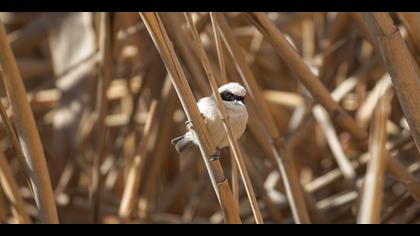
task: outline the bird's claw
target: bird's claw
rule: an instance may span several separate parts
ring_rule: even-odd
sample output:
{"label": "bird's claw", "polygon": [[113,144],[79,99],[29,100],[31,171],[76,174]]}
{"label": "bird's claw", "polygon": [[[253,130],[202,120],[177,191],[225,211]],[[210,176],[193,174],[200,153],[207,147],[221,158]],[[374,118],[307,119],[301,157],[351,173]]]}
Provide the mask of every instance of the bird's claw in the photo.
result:
{"label": "bird's claw", "polygon": [[220,154],[220,149],[218,148],[216,148],[216,150],[214,154],[212,156],[211,154],[210,161],[213,161],[220,160],[221,152]]}
{"label": "bird's claw", "polygon": [[[193,127],[193,125],[192,120],[187,120],[185,123],[186,126],[188,130],[192,129]],[[205,117],[203,113],[200,113],[200,117],[204,120],[205,120]]]}
{"label": "bird's claw", "polygon": [[193,125],[192,120],[187,120],[185,123],[186,126],[188,130],[192,129],[193,127]]}

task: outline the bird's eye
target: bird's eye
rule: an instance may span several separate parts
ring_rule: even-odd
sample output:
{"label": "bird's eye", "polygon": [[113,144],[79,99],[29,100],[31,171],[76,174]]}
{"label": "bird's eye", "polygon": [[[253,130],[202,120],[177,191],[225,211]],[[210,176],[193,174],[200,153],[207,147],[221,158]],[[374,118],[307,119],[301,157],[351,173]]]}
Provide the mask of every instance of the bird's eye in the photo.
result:
{"label": "bird's eye", "polygon": [[227,101],[233,101],[235,100],[235,96],[234,95],[230,93],[225,91],[226,92],[221,93],[222,100]]}

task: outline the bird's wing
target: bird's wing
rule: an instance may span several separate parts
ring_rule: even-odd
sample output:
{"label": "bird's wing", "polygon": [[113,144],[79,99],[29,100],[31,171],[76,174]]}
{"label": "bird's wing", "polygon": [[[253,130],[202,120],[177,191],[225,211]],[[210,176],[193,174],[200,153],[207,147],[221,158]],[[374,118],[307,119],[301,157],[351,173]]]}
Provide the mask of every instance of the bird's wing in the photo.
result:
{"label": "bird's wing", "polygon": [[201,99],[200,99],[197,104],[200,112],[201,112],[203,119],[206,124],[208,119],[213,119],[214,114],[218,114],[213,110],[218,108],[214,105],[214,100],[210,97],[205,97]]}

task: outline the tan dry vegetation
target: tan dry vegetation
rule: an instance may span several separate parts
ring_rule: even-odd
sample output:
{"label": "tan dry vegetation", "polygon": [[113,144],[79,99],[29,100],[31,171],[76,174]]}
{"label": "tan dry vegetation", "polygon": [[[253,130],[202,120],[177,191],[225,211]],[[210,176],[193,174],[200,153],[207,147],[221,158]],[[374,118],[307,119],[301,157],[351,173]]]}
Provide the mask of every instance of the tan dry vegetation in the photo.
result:
{"label": "tan dry vegetation", "polygon": [[[420,101],[420,43],[420,13],[250,13],[30,13],[15,13],[0,13],[0,97],[0,223],[420,223]],[[242,83],[248,91],[246,105],[250,116],[246,132],[239,140],[235,140],[229,118],[218,96],[217,102],[223,116],[223,126],[232,148],[222,149],[221,160],[211,160],[216,151],[196,104],[199,98],[216,93],[219,86],[232,81]],[[193,149],[179,155],[169,141],[182,133],[187,129],[194,129],[201,143]]]}

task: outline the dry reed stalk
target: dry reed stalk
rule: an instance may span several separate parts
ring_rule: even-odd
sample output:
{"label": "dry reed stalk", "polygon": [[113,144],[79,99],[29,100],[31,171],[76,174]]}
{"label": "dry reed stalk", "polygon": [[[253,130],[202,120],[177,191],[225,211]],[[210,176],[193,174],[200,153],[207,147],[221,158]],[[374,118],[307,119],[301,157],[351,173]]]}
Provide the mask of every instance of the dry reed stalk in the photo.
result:
{"label": "dry reed stalk", "polygon": [[6,157],[3,152],[0,152],[0,182],[2,186],[4,192],[12,207],[12,213],[16,219],[17,223],[26,224],[30,224],[31,220],[28,215],[26,211],[26,205],[20,194],[18,185],[14,177],[11,169]]}
{"label": "dry reed stalk", "polygon": [[256,81],[252,72],[246,61],[241,49],[233,35],[233,33],[224,17],[221,13],[214,13],[218,20],[218,24],[221,35],[227,48],[235,62],[238,71],[241,75],[242,80],[247,88],[251,96],[255,101],[255,102],[264,112],[259,113],[264,119],[270,121],[266,124],[269,128],[268,130],[273,137],[280,137],[278,130],[272,117],[267,104],[264,99],[261,92],[258,88]]}
{"label": "dry reed stalk", "polygon": [[19,70],[22,71],[22,78],[25,80],[40,80],[43,78],[49,77],[53,77],[53,72],[51,64],[47,61],[34,58],[26,58],[24,59],[19,59],[17,62]]}
{"label": "dry reed stalk", "polygon": [[[12,49],[15,53],[16,56],[25,55],[30,54],[33,49],[43,40],[48,37],[48,27],[54,23],[45,13],[41,13],[41,14],[37,16],[28,24],[24,28],[17,32],[13,32],[11,36],[11,42],[10,42]],[[58,18],[54,20],[59,20]]]}
{"label": "dry reed stalk", "polygon": [[159,103],[157,101],[153,101],[149,110],[148,116],[145,125],[143,135],[141,142],[136,151],[136,154],[130,168],[120,206],[119,211],[119,217],[124,221],[122,222],[127,222],[132,212],[135,208],[135,205],[137,200],[138,192],[140,185],[141,176],[144,171],[144,166],[146,155],[147,147],[151,139],[153,133],[152,130],[156,122],[157,108]]}
{"label": "dry reed stalk", "polygon": [[420,200],[420,182],[416,176],[409,172],[404,165],[400,164],[402,163],[396,159],[392,156],[388,154],[386,154],[387,162],[387,166],[386,164],[387,171],[389,171],[391,175],[399,181],[405,184],[407,188],[410,193],[416,200]]}
{"label": "dry reed stalk", "polygon": [[[28,175],[29,176],[30,171],[27,166],[25,160],[21,145],[19,142],[18,138],[11,120],[9,120],[9,118],[5,109],[2,102],[0,102],[0,114],[1,118],[4,123],[8,137],[9,137],[10,141],[14,148],[16,152],[19,162],[21,169],[25,171]],[[0,76],[3,77],[2,73]]]}
{"label": "dry reed stalk", "polygon": [[359,12],[352,12],[351,15],[354,21],[357,25],[359,29],[360,32],[366,41],[367,40],[371,45],[375,45],[375,41],[376,41],[373,36],[370,32],[368,27],[361,13]]}
{"label": "dry reed stalk", "polygon": [[[164,97],[159,102],[163,104],[159,108],[158,112],[160,120],[158,122],[158,126],[156,131],[156,135],[162,143],[170,143],[171,138],[171,128],[173,120],[173,115],[176,108],[177,97],[173,88],[171,84],[170,78],[166,77],[162,92]],[[164,164],[165,159],[169,153],[170,150],[166,148],[157,148],[154,154],[154,157],[148,171],[147,175],[145,179],[143,195],[140,196],[140,202],[146,202],[146,213],[155,207],[156,200],[158,197],[158,188],[156,184],[160,175],[162,174],[161,169]]]}
{"label": "dry reed stalk", "polygon": [[265,126],[265,130],[270,134],[269,138],[264,139],[271,142],[271,152],[275,159],[283,179],[289,202],[296,223],[310,223],[309,217],[299,180],[292,160],[282,140],[262,94],[258,87],[258,86],[251,70],[247,64],[239,46],[236,42],[234,37],[224,17],[221,13],[215,13],[218,19],[219,29],[226,45],[230,53],[236,62],[237,68],[241,75],[242,80],[245,84],[252,97],[259,108],[259,113]]}
{"label": "dry reed stalk", "polygon": [[250,115],[251,114],[257,114],[249,116],[248,125],[252,134],[255,138],[256,140],[262,147],[266,152],[266,154],[268,154],[272,155],[271,148],[271,143],[266,140],[267,138],[267,134],[265,131],[265,124],[264,124],[260,121],[260,117],[257,115],[259,111],[254,101],[249,101],[249,103],[247,103],[247,109]]}
{"label": "dry reed stalk", "polygon": [[[380,223],[380,217],[382,206],[384,175],[386,163],[386,148],[385,146],[387,138],[387,132],[386,125],[391,108],[390,103],[392,96],[392,92],[384,92],[384,96],[380,100],[375,111],[374,118],[372,122],[369,149],[370,158],[365,177],[365,182],[363,189],[360,206],[360,210],[358,214],[357,222],[363,224],[372,223],[376,224]],[[387,90],[386,86],[381,88]]]}
{"label": "dry reed stalk", "polygon": [[420,95],[420,82],[419,75],[416,70],[416,63],[405,44],[399,31],[394,24],[388,13],[362,13],[369,25],[369,29],[373,35],[378,37],[377,43],[382,53],[385,64],[391,76],[392,82],[405,117],[410,127],[411,134],[419,152],[420,152],[420,111],[419,107]]}
{"label": "dry reed stalk", "polygon": [[[60,97],[57,106],[51,114],[53,133],[53,140],[51,148],[46,149],[55,157],[51,159],[51,164],[55,167],[51,169],[51,178],[55,186],[67,162],[77,154],[78,146],[78,142],[84,142],[83,146],[88,143],[77,139],[80,133],[76,132],[85,124],[82,119],[84,115],[90,114],[90,104],[85,104],[86,98],[90,101],[94,101],[95,92],[91,90],[95,79],[92,79],[91,74],[96,68],[96,63],[101,59],[95,41],[95,36],[92,27],[93,14],[87,12],[83,13],[48,13],[47,19],[54,21],[52,26],[48,28],[48,38],[44,48],[49,51],[50,62],[53,67],[55,79],[47,80],[53,82],[50,86],[56,88],[60,93]],[[58,16],[60,20],[53,20]],[[73,35],[79,35],[79,37],[73,37]],[[71,50],[68,49],[71,44]]]}
{"label": "dry reed stalk", "polygon": [[172,181],[170,186],[163,192],[157,201],[158,202],[158,206],[156,210],[158,212],[164,212],[175,200],[177,195],[179,195],[181,191],[185,189],[185,183],[193,177],[195,169],[196,164],[198,159],[193,156],[188,156],[189,160],[187,162],[184,167],[184,170],[177,177],[177,178]]}
{"label": "dry reed stalk", "polygon": [[[265,155],[267,155],[274,162],[272,163],[276,163],[276,160],[271,149],[272,145],[267,139],[267,135],[265,132],[261,132],[261,131],[265,131],[265,127],[256,115],[250,115],[248,121],[248,125],[249,129],[255,140],[261,147],[263,150]],[[251,101],[247,103],[247,109],[249,114],[258,114],[257,110],[254,103]]]}
{"label": "dry reed stalk", "polygon": [[417,52],[420,52],[420,17],[418,13],[419,12],[400,12],[399,11],[398,16],[402,21],[402,22],[406,27],[407,28],[410,35],[413,43],[416,48]]}
{"label": "dry reed stalk", "polygon": [[[107,90],[107,111],[101,131],[97,107],[100,72],[95,64],[103,62],[100,51],[101,14],[25,13],[0,13],[0,17],[6,25],[8,36],[43,146],[55,195],[60,223],[91,223],[94,210],[89,199],[94,158],[104,156],[100,163],[100,223],[123,223],[118,214],[130,169],[142,138],[145,124],[153,100],[159,101],[142,169],[140,184],[132,214],[124,223],[224,223],[224,213],[214,192],[205,166],[198,157],[197,149],[179,155],[169,144],[172,138],[185,130],[185,116],[172,83],[173,77],[184,73],[195,98],[206,96],[212,92],[203,64],[199,47],[204,47],[208,62],[218,86],[229,81],[242,83],[248,90],[249,99],[246,105],[249,115],[248,128],[238,144],[258,200],[258,206],[265,223],[293,223],[295,216],[288,203],[289,196],[283,183],[280,154],[286,153],[286,162],[295,162],[285,168],[296,172],[294,187],[304,186],[303,197],[311,223],[357,223],[363,181],[351,184],[336,156],[351,159],[344,165],[363,177],[370,159],[368,139],[361,143],[330,117],[330,113],[300,81],[300,75],[279,56],[279,48],[269,41],[276,35],[266,35],[251,22],[247,13],[218,13],[196,12],[188,14],[193,18],[201,43],[197,48],[183,13],[156,13],[156,25],[163,25],[166,36],[156,27],[160,40],[160,51],[166,51],[169,73],[150,34],[138,13],[113,13],[113,75]],[[390,74],[386,63],[380,63],[382,47],[375,33],[381,27],[363,19],[362,13],[264,13],[272,24],[284,35],[316,77],[330,92],[329,96],[352,116],[362,129],[373,128],[376,118],[371,116],[382,95],[378,92],[385,82],[389,88],[394,81],[382,78]],[[416,223],[420,191],[418,151],[400,101],[395,97],[391,101],[392,111],[386,124],[387,136],[384,154],[385,170],[381,216],[381,223]],[[0,89],[0,123],[1,145],[19,190],[18,194],[26,202],[24,212],[36,223],[40,219],[30,181],[30,169],[24,156],[23,145],[16,129],[15,117],[5,89]],[[255,223],[255,218],[232,152],[226,149],[220,162],[228,180],[221,185],[233,189],[229,204],[236,208],[237,218],[244,223]],[[397,57],[411,66],[416,74],[420,76],[417,13],[389,13],[399,30],[402,38],[411,54]],[[20,219],[0,183],[0,223],[18,223]],[[102,130],[105,134],[104,155],[98,152],[98,146],[103,141],[96,138]],[[179,60],[180,68],[175,66],[174,60]]]}
{"label": "dry reed stalk", "polygon": [[282,223],[284,219],[284,217],[278,209],[278,208],[271,199],[268,195],[264,187],[264,179],[257,169],[256,168],[251,158],[245,153],[244,152],[245,161],[249,170],[250,173],[254,178],[255,185],[257,190],[261,196],[261,197],[267,206],[266,206],[270,213],[276,223]]}
{"label": "dry reed stalk", "polygon": [[[218,30],[218,25],[217,18],[212,11],[209,14],[212,26],[212,31],[214,35],[214,42],[215,42],[218,59],[220,72],[220,76],[216,76],[217,83],[219,86],[227,83],[227,79],[226,72],[224,56],[223,43],[221,42],[220,33]],[[234,158],[231,158],[231,168],[232,191],[236,202],[239,202],[239,192],[238,171],[238,167],[236,163]],[[234,155],[234,154],[230,148],[231,152],[231,157]]]}
{"label": "dry reed stalk", "polygon": [[[393,176],[402,182],[409,184],[413,196],[419,197],[418,192],[420,189],[420,182],[410,173],[406,169],[400,162],[396,160],[392,157],[389,157],[387,163],[387,168]],[[332,170],[305,185],[305,190],[311,193],[318,191],[322,189],[343,177],[343,174],[339,168]],[[387,143],[387,152],[391,152],[396,150],[405,144],[411,142],[411,136],[403,135],[402,137],[398,138],[395,142]],[[357,170],[358,169],[366,165],[369,159],[369,153],[363,153],[360,157],[358,161],[353,161],[352,164],[353,168]]]}
{"label": "dry reed stalk", "polygon": [[367,127],[371,118],[375,108],[379,100],[383,95],[384,94],[380,94],[386,91],[382,89],[384,85],[385,86],[388,87],[392,86],[391,79],[388,73],[386,73],[376,84],[374,88],[367,96],[365,100],[360,106],[356,114],[356,118],[359,124],[363,127]]}
{"label": "dry reed stalk", "polygon": [[[344,176],[345,177],[350,180],[354,180],[355,176],[355,172],[353,167],[344,153],[334,129],[334,128],[330,122],[328,122],[329,118],[327,113],[324,108],[319,105],[315,105],[312,109],[315,119],[322,122],[320,126],[324,126],[323,131],[330,133],[328,138],[326,137],[329,145],[333,153]],[[368,65],[353,76],[349,78],[340,84],[331,94],[332,98],[337,102],[341,101],[346,94],[353,90],[356,85],[358,81],[362,76],[363,73],[366,68],[370,68],[370,65]],[[322,119],[326,119],[323,122]]]}
{"label": "dry reed stalk", "polygon": [[216,46],[217,53],[219,65],[220,73],[220,77],[216,78],[218,82],[219,85],[226,84],[227,80],[225,64],[224,56],[223,43],[222,44],[220,33],[218,29],[219,25],[217,18],[217,17],[214,12],[210,12],[210,18],[211,20],[213,33]]}
{"label": "dry reed stalk", "polygon": [[381,224],[385,224],[390,223],[390,222],[399,212],[400,211],[407,208],[408,207],[414,202],[414,200],[409,194],[405,193],[396,203],[389,208],[387,210],[382,218],[381,223]]}
{"label": "dry reed stalk", "polygon": [[[345,155],[333,126],[329,120],[328,114],[323,107],[317,105],[313,107],[312,111],[315,118],[318,122],[322,126],[330,148],[333,153],[342,172],[345,178],[349,180],[354,180],[355,176],[355,172],[353,167],[348,159]],[[344,96],[348,93],[356,86],[357,82],[360,77],[361,71],[355,75],[351,77],[340,84],[331,94],[332,98],[337,102],[341,101]],[[364,68],[370,68],[368,66]]]}
{"label": "dry reed stalk", "polygon": [[236,202],[239,204],[239,177],[238,168],[235,159],[236,158],[232,158],[234,154],[233,153],[231,149],[230,150],[230,156],[231,178],[231,185],[233,196]]}
{"label": "dry reed stalk", "polygon": [[343,173],[343,175],[347,180],[354,181],[355,179],[355,172],[348,158],[345,154],[339,140],[336,132],[329,118],[328,113],[323,107],[319,106],[315,106],[312,112],[315,118],[320,125],[322,129],[324,135],[327,140],[329,146],[336,160],[339,167]]}
{"label": "dry reed stalk", "polygon": [[96,98],[96,109],[95,107],[96,123],[95,128],[96,132],[95,155],[93,163],[91,194],[93,211],[93,222],[99,224],[101,195],[101,176],[100,169],[101,161],[106,154],[105,145],[107,133],[107,129],[105,123],[106,116],[108,112],[108,101],[106,95],[112,75],[112,36],[113,38],[112,29],[111,13],[100,13],[101,20],[99,40],[99,49],[101,53],[101,60],[99,64],[99,73]]}
{"label": "dry reed stalk", "polygon": [[206,94],[210,92],[205,76],[206,76],[200,65],[200,61],[196,54],[195,48],[188,43],[193,41],[190,35],[184,33],[182,27],[183,22],[181,20],[184,18],[180,15],[178,15],[171,13],[164,13],[161,15],[163,22],[167,25],[169,35],[173,35],[174,45],[179,49],[181,57],[185,63],[188,70],[191,74],[201,93]]}
{"label": "dry reed stalk", "polygon": [[[350,14],[349,13],[341,12],[339,13],[337,13],[331,26],[331,28],[328,37],[329,45],[331,46],[339,40],[343,33],[347,31],[346,27],[347,25],[348,27]],[[325,50],[328,51],[328,49]]]}
{"label": "dry reed stalk", "polygon": [[6,200],[5,200],[3,192],[1,186],[0,187],[0,224],[5,224],[7,221],[6,204]]}
{"label": "dry reed stalk", "polygon": [[171,80],[177,93],[188,119],[192,123],[193,127],[192,131],[198,136],[199,142],[199,147],[209,175],[214,189],[225,217],[227,223],[241,223],[238,210],[238,207],[233,198],[229,185],[219,161],[210,161],[211,155],[215,153],[215,146],[211,141],[204,123],[199,114],[199,111],[193,96],[191,89],[188,85],[185,75],[181,67],[178,59],[174,51],[165,29],[156,13],[139,13],[142,19],[161,56],[168,71],[171,76]]}
{"label": "dry reed stalk", "polygon": [[[348,93],[352,91],[361,80],[365,77],[365,73],[371,69],[374,63],[368,63],[359,70],[352,76],[347,79],[338,85],[331,94],[332,98],[337,102],[340,102]],[[288,138],[288,142],[293,148],[297,146],[301,138],[305,135],[305,131],[312,128],[313,125],[315,124],[313,119],[309,119],[304,122],[302,122],[300,128],[294,131]],[[338,177],[342,177],[343,173],[341,167],[340,170],[337,169],[333,171],[329,172],[315,181],[314,180],[314,185],[310,184],[305,186],[305,189],[309,192],[313,192],[314,190],[313,186],[321,187],[320,183],[327,183],[332,180],[336,180]],[[319,104],[313,107],[312,110],[322,108]],[[352,169],[354,169],[357,165],[352,164]]]}
{"label": "dry reed stalk", "polygon": [[0,18],[3,22],[6,27],[21,27],[26,24],[31,20],[32,20],[36,17],[37,13],[38,12],[24,12],[26,13],[21,12],[17,14],[13,12],[1,12],[0,14]]}
{"label": "dry reed stalk", "polygon": [[[257,224],[263,224],[263,220],[258,205],[255,195],[243,157],[240,149],[238,143],[233,134],[233,129],[230,123],[230,119],[227,113],[218,90],[218,85],[213,71],[212,70],[210,63],[200,39],[199,35],[195,27],[191,17],[188,13],[184,13],[188,24],[193,36],[195,44],[199,52],[202,64],[206,72],[213,94],[213,96],[216,100],[217,105],[222,117],[223,126],[227,135],[232,153],[237,165],[243,181],[255,219]],[[223,72],[224,67],[221,68],[222,74],[222,80],[226,81],[226,75],[224,70]]]}
{"label": "dry reed stalk", "polygon": [[200,170],[200,174],[197,178],[196,183],[191,191],[191,193],[189,196],[188,203],[185,208],[182,215],[184,222],[190,222],[193,218],[196,212],[197,212],[197,208],[201,201],[201,195],[203,195],[204,191],[202,191],[205,186],[206,176]]}
{"label": "dry reed stalk", "polygon": [[277,51],[279,54],[292,70],[299,76],[300,80],[311,93],[314,97],[329,113],[332,119],[345,130],[351,134],[356,138],[363,141],[367,139],[367,133],[359,127],[349,114],[348,114],[334,101],[325,87],[305,63],[299,55],[282,34],[267,17],[264,13],[253,13],[248,15],[250,20],[261,32]]}
{"label": "dry reed stalk", "polygon": [[[302,27],[302,41],[303,39],[302,46],[302,54],[304,59],[308,61],[312,58],[313,58],[315,50],[316,45],[315,36],[315,24],[316,24],[313,20],[313,18],[308,18],[304,20],[303,19],[301,29]],[[262,41],[263,37],[261,34],[257,34],[260,35],[260,41]]]}
{"label": "dry reed stalk", "polygon": [[295,108],[302,104],[303,100],[301,96],[296,93],[274,90],[265,90],[264,92],[264,96],[268,101],[284,106],[284,107]]}
{"label": "dry reed stalk", "polygon": [[317,205],[316,198],[313,196],[309,194],[306,194],[305,196],[305,200],[307,203],[310,214],[313,224],[325,224],[329,222],[331,221],[328,219],[327,218],[328,214],[324,211]]}
{"label": "dry reed stalk", "polygon": [[0,58],[4,74],[3,80],[14,115],[17,132],[22,148],[23,153],[27,164],[31,172],[29,174],[37,205],[40,212],[40,218],[42,223],[58,223],[57,211],[55,204],[55,200],[52,189],[47,166],[41,141],[33,115],[27,99],[26,91],[15,60],[13,53],[11,49],[3,23],[0,21]]}
{"label": "dry reed stalk", "polygon": [[[138,110],[140,99],[141,93],[142,95],[145,89],[146,89],[146,85],[152,76],[155,78],[155,74],[153,72],[155,71],[154,68],[149,71],[145,73],[144,77],[137,92],[136,92],[132,95],[133,103],[133,108],[129,116],[128,123],[120,132],[117,139],[116,138],[115,146],[116,152],[115,150],[115,154],[118,158],[121,154],[123,149],[124,139],[125,137],[129,136],[132,131],[132,130],[134,130],[135,121],[135,117],[137,113],[138,115]],[[148,58],[153,58],[152,56]]]}
{"label": "dry reed stalk", "polygon": [[343,36],[347,31],[349,23],[349,13],[339,12],[336,16],[332,24],[330,32],[328,38],[328,45],[324,52],[322,56],[322,66],[320,67],[319,78],[328,88],[330,88],[338,67],[343,60],[337,60],[337,56],[338,52],[337,52],[336,48]]}

